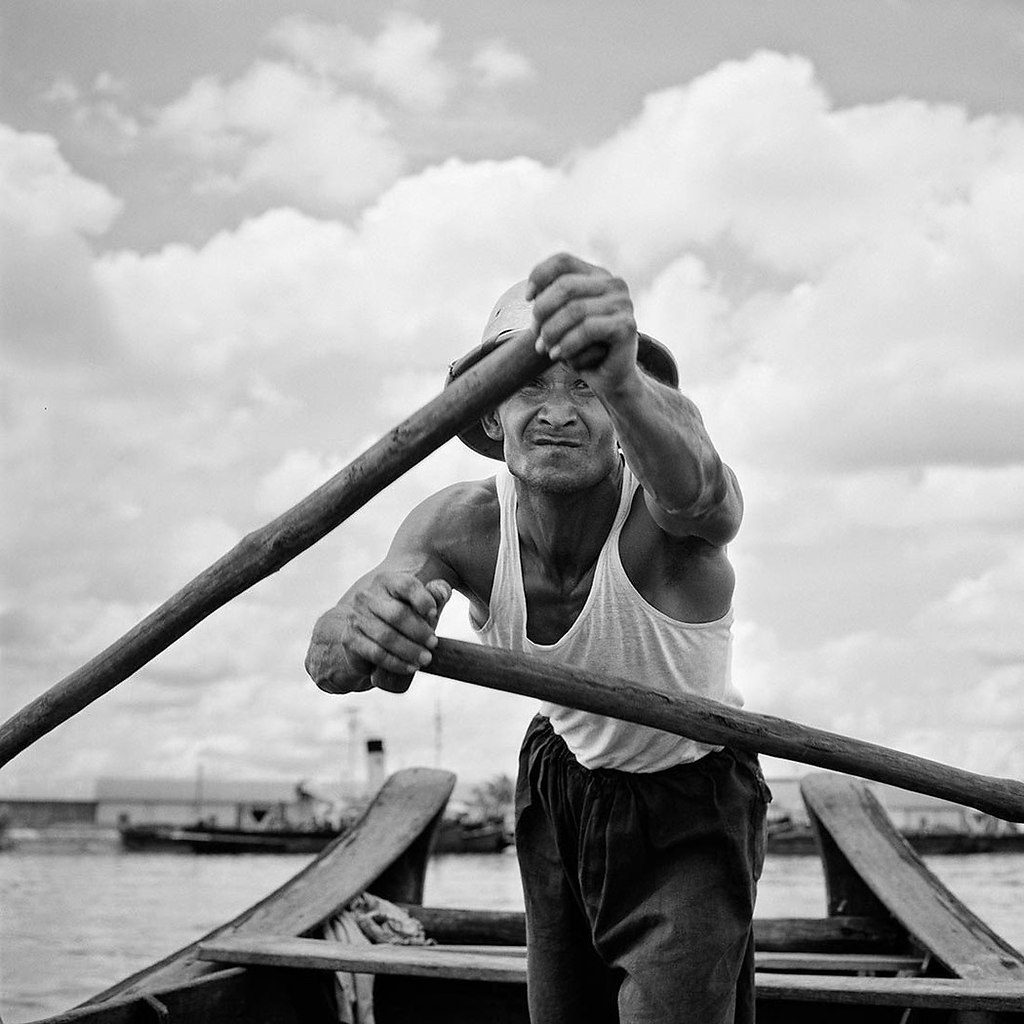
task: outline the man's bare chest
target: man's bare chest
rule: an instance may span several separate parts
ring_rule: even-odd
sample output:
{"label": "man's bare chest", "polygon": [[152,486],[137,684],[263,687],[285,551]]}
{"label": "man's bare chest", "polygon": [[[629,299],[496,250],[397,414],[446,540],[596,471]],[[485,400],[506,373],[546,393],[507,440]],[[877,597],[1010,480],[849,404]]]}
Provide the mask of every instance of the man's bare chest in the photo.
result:
{"label": "man's bare chest", "polygon": [[596,566],[592,564],[578,577],[568,578],[552,573],[548,568],[529,559],[524,559],[522,568],[524,593],[526,608],[526,625],[527,637],[534,643],[549,645],[555,643],[565,635],[583,612],[591,593],[594,583]]}

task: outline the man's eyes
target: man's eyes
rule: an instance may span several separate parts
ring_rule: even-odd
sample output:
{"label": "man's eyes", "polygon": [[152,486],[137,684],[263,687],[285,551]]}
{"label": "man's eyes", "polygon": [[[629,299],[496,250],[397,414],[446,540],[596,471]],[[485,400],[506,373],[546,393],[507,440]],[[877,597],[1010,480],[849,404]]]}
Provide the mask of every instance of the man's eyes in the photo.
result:
{"label": "man's eyes", "polygon": [[[521,387],[520,391],[524,393],[532,393],[534,394],[545,391],[554,386],[543,379],[538,378],[530,381]],[[586,381],[580,378],[572,382],[569,386],[569,390],[582,394],[591,394],[592,390]]]}

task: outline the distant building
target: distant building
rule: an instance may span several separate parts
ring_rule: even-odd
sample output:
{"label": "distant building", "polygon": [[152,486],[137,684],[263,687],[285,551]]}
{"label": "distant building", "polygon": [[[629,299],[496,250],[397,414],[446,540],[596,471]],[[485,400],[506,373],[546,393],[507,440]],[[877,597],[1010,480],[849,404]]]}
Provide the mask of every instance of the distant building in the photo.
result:
{"label": "distant building", "polygon": [[235,827],[264,827],[289,822],[312,813],[310,796],[296,783],[277,781],[260,781],[192,780],[168,778],[99,778],[96,784],[96,825],[112,827],[129,820],[132,824],[157,823],[190,824],[200,820],[213,824]]}
{"label": "distant building", "polygon": [[200,821],[233,828],[262,828],[306,824],[316,820],[337,824],[347,810],[358,809],[375,793],[386,777],[384,745],[380,738],[367,741],[365,776],[323,783],[292,782],[279,780],[245,781],[206,779],[201,772],[196,778],[102,777],[96,780],[94,800],[61,800],[22,798],[0,798],[0,819],[15,828],[51,828],[68,824],[113,828],[123,823],[188,825]]}
{"label": "distant building", "polygon": [[97,807],[95,801],[83,800],[62,800],[22,798],[0,798],[0,821],[14,828],[45,829],[66,826],[91,825],[95,823]]}

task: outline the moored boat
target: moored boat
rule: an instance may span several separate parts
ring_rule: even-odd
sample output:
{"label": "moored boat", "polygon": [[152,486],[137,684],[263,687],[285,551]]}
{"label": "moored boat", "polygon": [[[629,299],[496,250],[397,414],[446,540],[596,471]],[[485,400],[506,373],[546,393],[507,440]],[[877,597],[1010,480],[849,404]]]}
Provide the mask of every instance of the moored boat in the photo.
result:
{"label": "moored boat", "polygon": [[[1024,831],[976,832],[936,829],[901,831],[901,835],[918,854],[925,856],[958,856],[978,854],[1024,854]],[[810,825],[781,820],[769,823],[767,845],[768,853],[774,856],[815,856],[818,852],[814,828]]]}
{"label": "moored boat", "polygon": [[198,823],[193,825],[182,826],[159,824],[122,825],[118,830],[123,849],[136,852],[175,852],[209,854],[242,853],[302,854],[319,852],[340,835],[342,831],[332,827],[244,829]]}
{"label": "moored boat", "polygon": [[500,853],[512,844],[512,838],[503,818],[499,817],[474,819],[462,815],[454,816],[446,815],[442,820],[432,848],[434,853]]}
{"label": "moored boat", "polygon": [[[318,854],[346,830],[332,827],[242,829],[199,823],[185,826],[155,823],[119,826],[120,843],[125,850],[135,852],[169,852],[199,854]],[[436,854],[463,853],[499,853],[511,844],[511,838],[502,819],[468,820],[462,816],[445,815],[434,836],[431,852]]]}
{"label": "moored boat", "polygon": [[[377,1023],[463,1021],[526,1022],[524,924],[522,913],[431,907],[423,901],[426,859],[454,780],[447,772],[410,768],[392,777],[360,820],[293,879],[257,905],[200,940],[47,1023],[90,1022],[104,1024],[164,1019],[188,1023],[215,1020],[261,1024],[339,1020],[339,993],[356,991],[337,982],[335,971],[375,976],[373,1010]],[[803,792],[825,873],[828,905],[821,919],[756,919],[758,1015],[761,1022],[991,1021],[1003,1024],[1024,1020],[1024,956],[992,931],[934,876],[894,828],[867,787],[857,780],[821,772],[805,779]],[[367,890],[393,903],[419,924],[432,944],[372,944],[362,934],[339,942],[320,938],[334,916]]]}

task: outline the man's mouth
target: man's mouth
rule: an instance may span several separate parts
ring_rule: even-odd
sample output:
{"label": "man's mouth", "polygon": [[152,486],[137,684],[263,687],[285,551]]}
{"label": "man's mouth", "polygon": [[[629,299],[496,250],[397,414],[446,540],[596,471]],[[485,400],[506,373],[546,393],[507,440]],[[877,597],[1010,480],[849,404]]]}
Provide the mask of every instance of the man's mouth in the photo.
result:
{"label": "man's mouth", "polygon": [[531,442],[534,446],[543,447],[555,447],[576,448],[581,446],[579,440],[573,438],[542,435],[532,438]]}

